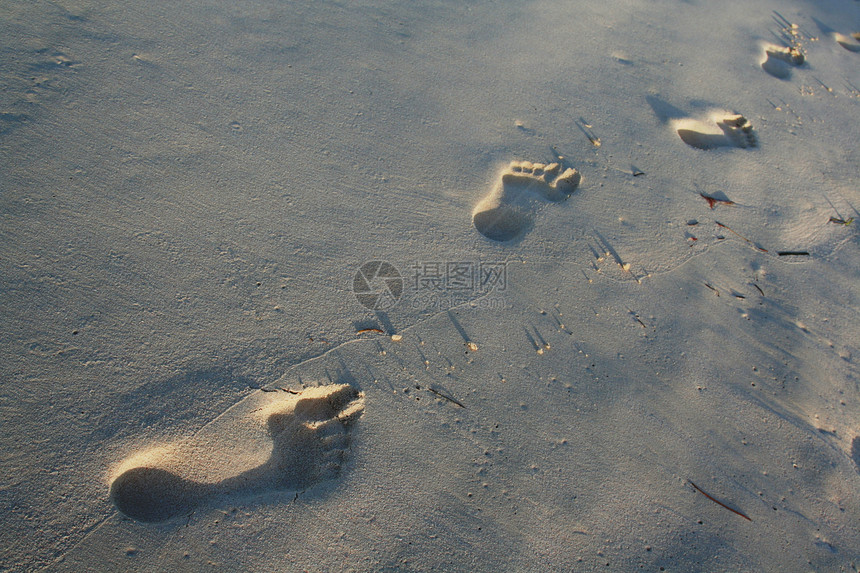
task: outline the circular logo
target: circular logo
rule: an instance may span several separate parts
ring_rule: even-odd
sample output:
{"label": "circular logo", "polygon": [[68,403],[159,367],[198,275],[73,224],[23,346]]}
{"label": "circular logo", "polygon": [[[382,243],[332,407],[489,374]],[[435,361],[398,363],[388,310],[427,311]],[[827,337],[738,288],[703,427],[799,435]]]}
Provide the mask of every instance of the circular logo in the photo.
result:
{"label": "circular logo", "polygon": [[359,303],[371,310],[388,310],[398,303],[403,293],[404,285],[403,279],[397,268],[385,261],[369,261],[360,266],[355,275],[353,283],[353,291]]}

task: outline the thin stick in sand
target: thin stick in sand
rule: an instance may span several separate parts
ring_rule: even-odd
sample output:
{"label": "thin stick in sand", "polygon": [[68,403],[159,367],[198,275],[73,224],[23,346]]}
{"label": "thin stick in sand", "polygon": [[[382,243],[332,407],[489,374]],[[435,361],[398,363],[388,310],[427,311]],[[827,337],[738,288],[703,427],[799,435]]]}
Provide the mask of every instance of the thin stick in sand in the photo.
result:
{"label": "thin stick in sand", "polygon": [[716,499],[704,491],[700,488],[694,483],[690,480],[687,481],[692,485],[692,487],[708,499],[730,511],[740,516],[749,521],[752,521],[750,517],[740,511],[736,510],[722,502]]}
{"label": "thin stick in sand", "polygon": [[434,394],[460,407],[465,409],[467,407],[457,400],[436,390],[431,387],[426,388]]}
{"label": "thin stick in sand", "polygon": [[356,334],[359,335],[367,333],[371,333],[384,334],[384,330],[377,328],[365,328],[357,331]]}
{"label": "thin stick in sand", "polygon": [[770,251],[762,247],[756,245],[751,241],[742,235],[738,233],[729,227],[715,220],[716,225],[727,230],[743,240],[761,252],[765,252],[766,253]]}

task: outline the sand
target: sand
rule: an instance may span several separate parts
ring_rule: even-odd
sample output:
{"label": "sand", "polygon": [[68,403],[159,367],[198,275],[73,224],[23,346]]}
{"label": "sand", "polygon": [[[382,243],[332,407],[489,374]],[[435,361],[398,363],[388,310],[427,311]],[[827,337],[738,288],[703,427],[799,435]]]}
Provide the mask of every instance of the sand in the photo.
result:
{"label": "sand", "polygon": [[860,3],[853,0],[523,2],[186,2],[175,5],[62,0],[0,4],[0,306],[5,327],[0,335],[1,570],[250,571],[855,571],[860,569],[860,421],[857,218],[860,105]]}

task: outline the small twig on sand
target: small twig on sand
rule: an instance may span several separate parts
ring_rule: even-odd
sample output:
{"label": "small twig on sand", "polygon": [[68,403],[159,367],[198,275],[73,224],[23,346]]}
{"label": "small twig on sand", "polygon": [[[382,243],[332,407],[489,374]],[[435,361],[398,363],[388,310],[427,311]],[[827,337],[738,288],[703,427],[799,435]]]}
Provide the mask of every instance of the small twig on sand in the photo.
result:
{"label": "small twig on sand", "polygon": [[727,230],[743,240],[752,246],[757,250],[764,252],[769,252],[768,250],[762,247],[756,245],[751,241],[742,235],[741,235],[729,227],[715,220],[716,225]]}
{"label": "small twig on sand", "polygon": [[460,407],[465,409],[467,407],[457,400],[438,391],[432,388],[428,387],[427,389],[434,394]]}
{"label": "small twig on sand", "polygon": [[690,480],[687,481],[692,485],[692,487],[708,499],[730,511],[740,516],[749,521],[752,521],[750,517],[740,511],[736,510],[722,502],[716,499],[704,491],[700,488],[694,483]]}
{"label": "small twig on sand", "polygon": [[377,328],[365,328],[357,331],[356,334],[359,335],[367,333],[371,333],[384,334],[384,330]]}

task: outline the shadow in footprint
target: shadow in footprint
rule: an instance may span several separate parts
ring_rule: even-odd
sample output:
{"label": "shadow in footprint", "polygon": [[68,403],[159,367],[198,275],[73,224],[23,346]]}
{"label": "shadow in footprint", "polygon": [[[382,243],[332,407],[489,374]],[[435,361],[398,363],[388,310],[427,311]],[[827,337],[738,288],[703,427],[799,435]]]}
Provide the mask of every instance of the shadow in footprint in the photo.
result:
{"label": "shadow in footprint", "polygon": [[714,131],[712,125],[692,119],[676,120],[674,125],[681,140],[688,145],[698,149],[709,150],[726,147],[748,148],[757,146],[757,139],[750,122],[743,115],[733,114],[715,120],[715,125],[719,128],[719,132]]}
{"label": "shadow in footprint", "polygon": [[797,47],[786,47],[770,46],[765,48],[765,59],[761,64],[762,69],[770,75],[779,79],[785,80],[790,78],[792,74],[792,68],[802,65],[805,61],[805,56]]}
{"label": "shadow in footprint", "polygon": [[110,488],[110,499],[123,514],[141,522],[161,522],[187,513],[199,505],[225,499],[259,494],[271,491],[304,489],[323,480],[336,477],[340,472],[350,439],[349,428],[363,411],[363,395],[347,384],[309,389],[276,406],[267,416],[267,429],[273,443],[270,458],[260,466],[214,483],[200,482],[185,478],[167,469],[144,466],[127,469],[112,481]]}
{"label": "shadow in footprint", "polygon": [[560,163],[546,164],[514,161],[501,173],[498,183],[488,195],[478,203],[473,211],[473,222],[477,230],[486,237],[496,242],[508,242],[520,237],[529,231],[533,226],[533,214],[537,208],[537,201],[559,202],[566,199],[575,189],[581,181],[581,176],[577,170],[568,167],[562,173]]}
{"label": "shadow in footprint", "polygon": [[215,486],[211,484],[204,484],[184,479],[168,471],[156,468],[140,467],[126,471],[113,481],[110,496],[118,509],[127,516],[142,522],[159,522],[164,521],[176,515],[185,514],[214,493]]}
{"label": "shadow in footprint", "polygon": [[704,150],[715,149],[719,147],[723,147],[727,145],[725,135],[721,134],[712,134],[702,133],[694,130],[686,129],[678,129],[678,134],[683,141],[693,147]]}
{"label": "shadow in footprint", "polygon": [[510,241],[530,231],[533,226],[533,221],[528,215],[506,205],[499,206],[475,213],[473,217],[474,224],[481,234],[494,241],[501,242]]}

